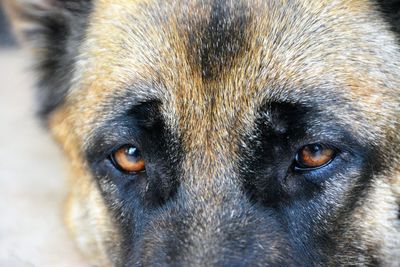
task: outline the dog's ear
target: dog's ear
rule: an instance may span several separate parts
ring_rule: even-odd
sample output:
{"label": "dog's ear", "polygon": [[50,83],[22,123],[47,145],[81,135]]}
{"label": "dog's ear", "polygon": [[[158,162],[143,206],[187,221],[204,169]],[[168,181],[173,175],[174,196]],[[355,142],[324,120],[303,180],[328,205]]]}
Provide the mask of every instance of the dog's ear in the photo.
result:
{"label": "dog's ear", "polygon": [[86,25],[92,6],[91,0],[3,0],[4,7],[12,25],[16,36],[22,45],[28,47],[33,53],[35,63],[35,68],[38,74],[39,96],[39,109],[40,115],[45,118],[62,102],[70,86],[74,65],[79,47],[84,38]]}

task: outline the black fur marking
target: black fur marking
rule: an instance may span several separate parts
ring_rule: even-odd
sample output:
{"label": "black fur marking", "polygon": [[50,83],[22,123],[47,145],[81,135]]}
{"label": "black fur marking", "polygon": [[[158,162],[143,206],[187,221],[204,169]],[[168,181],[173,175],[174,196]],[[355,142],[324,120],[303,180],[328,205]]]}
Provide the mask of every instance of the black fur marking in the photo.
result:
{"label": "black fur marking", "polygon": [[226,0],[217,0],[212,3],[211,13],[208,21],[204,18],[199,21],[189,21],[189,31],[188,56],[194,67],[200,66],[203,80],[211,80],[215,79],[225,70],[229,70],[235,58],[245,51],[247,46],[246,27],[250,19],[248,9],[243,3],[237,2],[242,6],[233,8]]}
{"label": "black fur marking", "polygon": [[[88,141],[87,155],[88,161],[96,166],[101,163],[99,161],[109,160],[108,157],[112,151],[126,144],[131,144],[139,149],[146,163],[146,175],[148,183],[148,189],[146,196],[149,206],[161,204],[168,200],[174,190],[177,179],[177,171],[179,170],[180,150],[177,140],[168,130],[165,125],[160,111],[158,102],[148,102],[139,104],[123,115],[106,123],[101,127],[95,131],[94,137]],[[130,174],[125,174],[121,173],[117,176],[130,176]],[[118,172],[116,169],[112,172]]]}
{"label": "black fur marking", "polygon": [[[341,231],[337,229],[329,229],[327,222],[315,223],[315,216],[323,214],[327,221],[337,221],[340,226],[359,203],[363,195],[367,194],[374,173],[378,173],[383,168],[379,164],[379,157],[384,154],[372,146],[365,147],[361,145],[357,137],[352,135],[340,126],[334,118],[330,118],[315,107],[306,107],[298,104],[280,103],[270,103],[261,109],[259,118],[256,122],[257,127],[252,135],[243,137],[245,144],[242,150],[242,158],[239,164],[242,168],[240,172],[244,186],[244,190],[253,203],[260,203],[267,208],[273,208],[278,212],[292,237],[293,245],[300,251],[304,251],[304,258],[313,261],[327,262],[326,255],[330,255],[329,251],[334,251],[335,242],[329,238],[328,231]],[[298,173],[293,170],[294,157],[298,149],[304,145],[318,142],[328,144],[340,150],[341,154],[330,163],[327,167],[306,173]],[[331,212],[336,207],[328,200],[334,193],[336,198],[344,195],[344,191],[327,193],[333,185],[337,188],[353,186],[352,193],[342,200],[346,209],[335,212]],[[359,177],[346,177],[353,172],[359,173]]]}
{"label": "black fur marking", "polygon": [[[150,101],[145,103],[139,103],[118,117],[106,122],[100,128],[96,129],[93,137],[88,141],[89,145],[86,152],[88,162],[93,171],[108,208],[114,215],[115,222],[122,234],[124,243],[120,247],[125,250],[121,254],[127,257],[133,253],[133,248],[132,244],[139,240],[148,217],[167,204],[175,195],[179,185],[180,165],[182,153],[177,138],[166,127],[159,109],[159,101]],[[131,144],[138,148],[141,152],[146,164],[146,173],[129,174],[123,173],[113,166],[109,157],[112,151],[125,144]],[[119,259],[125,261],[128,259]]]}
{"label": "black fur marking", "polygon": [[[325,114],[320,112],[315,108],[285,103],[273,103],[267,105],[260,110],[260,115],[256,122],[256,130],[250,138],[243,138],[248,140],[246,146],[250,154],[246,154],[246,150],[244,150],[244,162],[239,166],[246,166],[242,171],[243,175],[248,176],[250,180],[244,178],[244,181],[249,183],[259,190],[264,202],[271,204],[276,202],[287,201],[297,196],[297,190],[301,191],[300,196],[307,196],[312,197],[319,184],[324,182],[323,176],[320,170],[299,172],[294,169],[294,159],[298,150],[305,145],[316,143],[320,143],[351,154],[367,155],[365,149],[361,147],[357,141],[356,137],[352,137],[350,133],[343,129],[339,124],[333,123],[334,118],[328,118]],[[296,183],[292,184],[286,177],[295,175],[297,180],[304,180],[306,187]],[[260,184],[250,177],[254,176],[264,176]],[[281,184],[290,182],[282,188]],[[309,174],[314,172],[318,172],[318,175]],[[378,166],[375,166],[374,172],[378,170]],[[325,174],[329,176],[330,172]],[[297,176],[304,177],[300,179]]]}
{"label": "black fur marking", "polygon": [[390,25],[392,30],[397,33],[400,38],[400,1],[398,0],[378,0],[376,1],[385,19]]}
{"label": "black fur marking", "polygon": [[92,2],[89,0],[66,0],[53,2],[51,7],[45,7],[33,6],[24,8],[24,18],[37,26],[31,30],[24,33],[25,37],[32,43],[34,47],[39,49],[40,53],[36,68],[39,74],[38,88],[39,86],[38,96],[40,105],[39,110],[40,117],[46,121],[49,114],[58,106],[62,103],[71,85],[71,81],[74,70],[74,66],[81,42],[84,37],[89,15],[92,8]]}

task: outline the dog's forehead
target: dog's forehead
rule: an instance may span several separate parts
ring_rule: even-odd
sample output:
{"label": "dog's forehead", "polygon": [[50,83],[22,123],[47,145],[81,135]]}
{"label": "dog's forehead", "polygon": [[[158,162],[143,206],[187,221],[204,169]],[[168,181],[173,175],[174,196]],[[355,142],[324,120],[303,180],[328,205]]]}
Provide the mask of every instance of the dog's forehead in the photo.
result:
{"label": "dog's forehead", "polygon": [[[248,129],[258,110],[266,102],[300,103],[304,105],[317,106],[328,113],[335,113],[338,119],[348,123],[357,132],[373,133],[379,131],[379,125],[374,129],[373,122],[381,120],[382,114],[394,114],[393,102],[399,78],[390,76],[397,71],[397,66],[389,66],[397,56],[396,47],[389,45],[396,42],[390,34],[381,35],[382,31],[387,31],[367,1],[96,1],[77,69],[76,85],[69,98],[74,100],[75,108],[79,108],[82,124],[80,128],[85,135],[92,130],[95,123],[102,123],[119,114],[136,104],[150,100],[161,100],[163,113],[170,127],[179,131],[209,134],[217,129],[220,137],[228,127],[239,132],[242,127]],[[378,67],[385,64],[396,71],[384,73]],[[383,111],[379,114],[374,113],[374,106]],[[366,21],[364,25],[354,21]],[[385,52],[381,51],[382,45],[385,45]],[[360,109],[364,117],[360,119]],[[368,130],[360,128],[368,125]],[[353,104],[349,105],[349,98]]]}

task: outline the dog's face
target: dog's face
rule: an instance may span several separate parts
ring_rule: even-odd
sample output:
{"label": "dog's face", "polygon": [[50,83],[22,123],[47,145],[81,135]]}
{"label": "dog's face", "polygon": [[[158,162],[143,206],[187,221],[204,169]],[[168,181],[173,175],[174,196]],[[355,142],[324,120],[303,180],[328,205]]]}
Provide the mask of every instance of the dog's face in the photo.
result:
{"label": "dog's face", "polygon": [[184,1],[71,0],[40,2],[30,13],[10,3],[9,12],[23,19],[36,20],[36,45],[34,50],[40,60],[41,80],[45,102],[43,110],[50,129],[67,154],[71,165],[71,192],[67,205],[67,223],[86,254],[104,265],[129,266],[295,266],[328,265],[397,265],[400,258],[400,160],[400,52],[394,36],[372,2],[359,0],[315,1],[256,1],[190,0]]}

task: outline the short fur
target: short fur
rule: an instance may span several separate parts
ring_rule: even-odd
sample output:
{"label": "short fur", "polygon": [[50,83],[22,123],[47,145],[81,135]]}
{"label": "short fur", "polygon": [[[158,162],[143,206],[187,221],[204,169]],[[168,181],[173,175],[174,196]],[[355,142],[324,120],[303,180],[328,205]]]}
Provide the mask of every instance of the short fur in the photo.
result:
{"label": "short fur", "polygon": [[[41,81],[42,111],[52,133],[67,154],[71,165],[71,191],[66,210],[66,222],[83,252],[99,266],[335,266],[339,265],[398,266],[400,262],[400,49],[395,31],[398,27],[397,2],[356,0],[313,1],[299,0],[187,0],[183,1],[139,0],[48,0],[5,2],[19,32],[26,21],[35,34],[29,34],[35,41]],[[328,166],[311,172],[298,172],[293,164],[297,149],[312,143],[327,143],[341,152]],[[146,163],[146,173],[126,174],[115,168],[110,160],[111,152],[124,144],[133,144],[141,150]]]}

